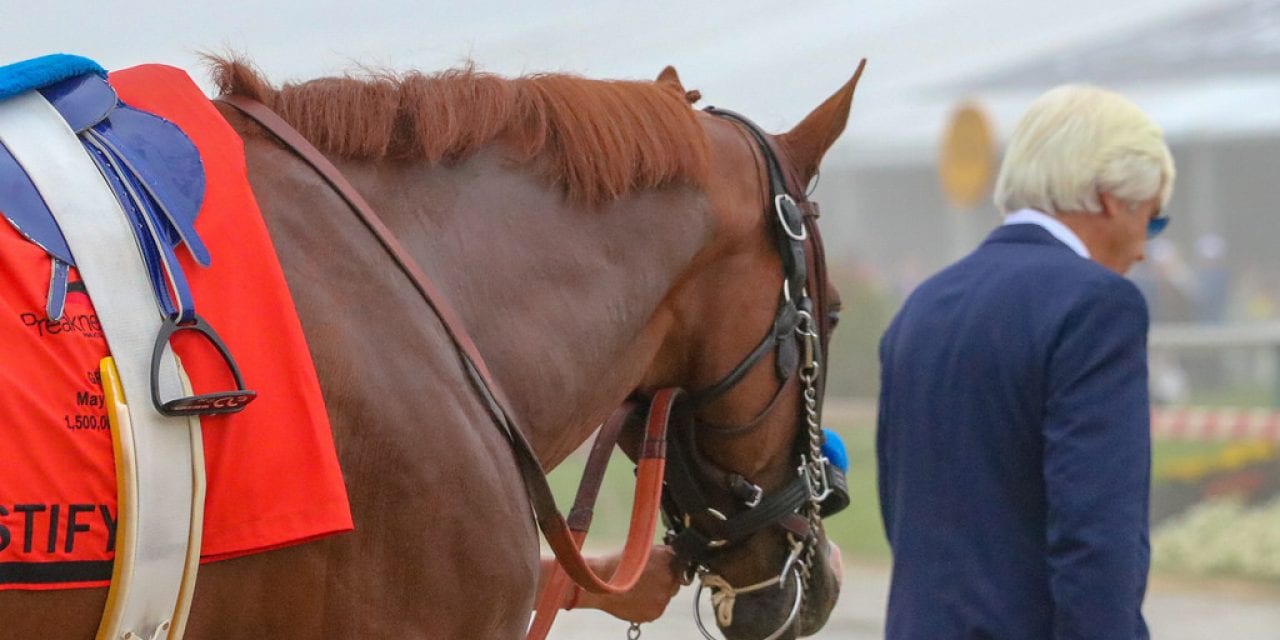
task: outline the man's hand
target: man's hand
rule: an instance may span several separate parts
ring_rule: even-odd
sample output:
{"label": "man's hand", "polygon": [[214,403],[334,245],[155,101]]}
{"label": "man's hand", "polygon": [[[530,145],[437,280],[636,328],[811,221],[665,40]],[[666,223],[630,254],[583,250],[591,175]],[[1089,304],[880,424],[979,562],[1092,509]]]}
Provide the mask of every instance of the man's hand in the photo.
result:
{"label": "man's hand", "polygon": [[[641,623],[653,621],[662,615],[672,597],[678,592],[682,582],[680,573],[676,567],[676,558],[672,548],[660,545],[653,548],[647,565],[637,583],[630,591],[620,594],[595,594],[580,590],[576,585],[571,590],[565,605],[569,606],[574,592],[578,591],[577,608],[592,608],[601,610],[626,621]],[[620,559],[617,555],[591,560],[594,570],[600,575],[612,575]]]}

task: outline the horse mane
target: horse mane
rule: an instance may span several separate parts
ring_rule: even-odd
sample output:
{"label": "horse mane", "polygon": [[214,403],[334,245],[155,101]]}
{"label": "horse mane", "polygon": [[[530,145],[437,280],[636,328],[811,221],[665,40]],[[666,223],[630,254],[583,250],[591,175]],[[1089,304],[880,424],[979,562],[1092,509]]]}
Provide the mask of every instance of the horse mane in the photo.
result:
{"label": "horse mane", "polygon": [[367,72],[364,77],[328,77],[274,87],[245,59],[212,57],[213,79],[222,93],[251,97],[271,108],[322,150],[340,157],[358,159],[424,160],[445,165],[460,162],[490,143],[504,143],[521,162],[539,161],[537,166],[575,202],[601,204],[637,190],[675,183],[705,185],[709,171],[708,142],[684,93],[662,82],[592,80],[565,74],[537,74],[508,79],[467,66],[428,75],[420,73]]}

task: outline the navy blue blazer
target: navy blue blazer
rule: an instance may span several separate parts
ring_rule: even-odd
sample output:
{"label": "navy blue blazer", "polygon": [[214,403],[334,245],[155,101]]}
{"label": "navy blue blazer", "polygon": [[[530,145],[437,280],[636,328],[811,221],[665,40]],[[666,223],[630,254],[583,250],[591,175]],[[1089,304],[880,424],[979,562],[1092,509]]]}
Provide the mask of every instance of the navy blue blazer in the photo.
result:
{"label": "navy blue blazer", "polygon": [[998,227],[977,250],[917,287],[881,339],[882,386],[876,442],[882,517],[894,557],[886,638],[932,640],[1145,639],[1149,636],[1141,612],[1149,561],[1148,529],[1150,440],[1146,342],[1148,315],[1143,297],[1131,282],[1091,260],[1085,260],[1038,225],[1020,224]]}

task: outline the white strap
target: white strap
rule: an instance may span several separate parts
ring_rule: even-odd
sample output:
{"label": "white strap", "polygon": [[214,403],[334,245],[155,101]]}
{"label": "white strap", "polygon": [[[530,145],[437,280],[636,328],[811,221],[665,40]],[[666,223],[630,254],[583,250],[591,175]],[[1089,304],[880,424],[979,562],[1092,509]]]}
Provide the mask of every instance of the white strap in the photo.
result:
{"label": "white strap", "polygon": [[[132,556],[137,562],[126,570],[127,593],[117,593],[114,582],[112,598],[121,604],[118,627],[101,636],[116,640],[129,634],[142,638],[160,637],[159,629],[170,627],[186,561],[193,503],[191,440],[200,438],[197,421],[163,416],[153,408],[149,383],[151,352],[162,322],[132,230],[112,191],[77,138],[53,107],[37,92],[30,92],[0,103],[0,140],[21,164],[51,210],[68,243],[95,308],[118,367],[132,422],[137,469],[137,525]],[[172,352],[166,348],[159,375],[162,397],[176,397],[184,392]]]}

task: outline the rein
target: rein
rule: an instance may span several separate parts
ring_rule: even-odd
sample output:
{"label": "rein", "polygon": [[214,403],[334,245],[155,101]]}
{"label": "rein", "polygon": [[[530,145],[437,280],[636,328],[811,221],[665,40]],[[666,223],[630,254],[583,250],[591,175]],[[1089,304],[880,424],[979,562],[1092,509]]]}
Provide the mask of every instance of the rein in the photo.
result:
{"label": "rein", "polygon": [[[346,203],[381,244],[439,319],[458,352],[469,380],[494,420],[510,443],[539,526],[563,569],[574,582],[595,593],[622,593],[634,586],[647,564],[658,519],[659,504],[665,468],[666,430],[671,411],[681,392],[675,388],[656,393],[649,404],[649,417],[639,455],[632,523],[620,562],[613,576],[606,581],[593,572],[578,548],[590,522],[589,508],[567,521],[559,511],[545,474],[530,443],[517,426],[475,344],[463,327],[457,315],[429,278],[359,193],[330,161],[290,125],[262,103],[243,96],[225,95],[217,99],[238,110],[274,135],[322,177]],[[595,490],[589,492],[593,503]]]}

